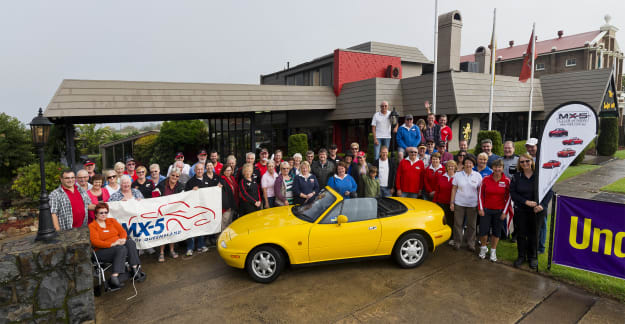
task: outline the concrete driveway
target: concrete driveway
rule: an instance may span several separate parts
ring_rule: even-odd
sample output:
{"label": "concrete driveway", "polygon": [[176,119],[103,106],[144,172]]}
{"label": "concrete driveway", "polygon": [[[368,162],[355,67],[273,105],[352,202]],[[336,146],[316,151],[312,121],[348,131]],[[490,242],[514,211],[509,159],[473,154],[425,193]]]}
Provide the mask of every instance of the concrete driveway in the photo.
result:
{"label": "concrete driveway", "polygon": [[144,256],[144,267],[148,275],[146,282],[137,284],[139,295],[127,302],[126,298],[135,294],[131,284],[116,292],[107,293],[96,299],[96,317],[98,323],[195,323],[199,322],[234,323],[385,323],[392,322],[415,323],[518,323],[625,323],[625,305],[608,299],[597,297],[532,272],[482,260],[466,251],[455,251],[444,245],[432,255],[417,269],[406,270],[398,268],[391,260],[382,260],[291,269],[287,269],[274,283],[265,285],[252,282],[244,271],[227,267],[215,251],[176,260],[168,258],[164,264],[159,264],[151,257]]}

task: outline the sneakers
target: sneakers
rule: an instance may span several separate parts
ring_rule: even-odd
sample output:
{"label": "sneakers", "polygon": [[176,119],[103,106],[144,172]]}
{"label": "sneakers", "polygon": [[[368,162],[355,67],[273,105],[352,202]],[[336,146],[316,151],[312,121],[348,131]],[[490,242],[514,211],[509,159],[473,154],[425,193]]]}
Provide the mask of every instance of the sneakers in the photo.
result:
{"label": "sneakers", "polygon": [[448,242],[449,245],[453,247],[454,245],[455,247],[455,243],[453,239],[450,239]]}
{"label": "sneakers", "polygon": [[193,255],[193,251],[189,249],[188,251],[187,249],[186,256],[190,256],[189,257]]}
{"label": "sneakers", "polygon": [[491,249],[490,252],[490,258],[489,258],[491,262],[496,262],[497,260],[496,250],[495,249]]}
{"label": "sneakers", "polygon": [[482,246],[480,247],[479,258],[481,259],[485,259],[486,257],[486,255],[488,251],[488,247],[484,246]]}
{"label": "sneakers", "polygon": [[203,247],[197,250],[199,251],[197,252],[204,253],[209,251],[209,248],[205,246]]}

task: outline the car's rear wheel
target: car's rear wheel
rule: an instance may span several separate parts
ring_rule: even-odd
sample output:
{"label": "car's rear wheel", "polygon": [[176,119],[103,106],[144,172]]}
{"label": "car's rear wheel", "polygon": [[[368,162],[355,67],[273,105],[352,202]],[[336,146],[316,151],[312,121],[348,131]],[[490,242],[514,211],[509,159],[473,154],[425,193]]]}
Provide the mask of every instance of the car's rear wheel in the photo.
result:
{"label": "car's rear wheel", "polygon": [[405,268],[413,268],[418,266],[423,263],[429,253],[428,242],[421,234],[415,233],[409,233],[404,235],[396,242],[394,250],[394,258],[400,267]]}
{"label": "car's rear wheel", "polygon": [[269,283],[275,280],[279,276],[284,266],[284,257],[280,251],[272,246],[267,245],[265,246],[260,246],[251,251],[246,261],[246,270],[253,280],[260,283]]}

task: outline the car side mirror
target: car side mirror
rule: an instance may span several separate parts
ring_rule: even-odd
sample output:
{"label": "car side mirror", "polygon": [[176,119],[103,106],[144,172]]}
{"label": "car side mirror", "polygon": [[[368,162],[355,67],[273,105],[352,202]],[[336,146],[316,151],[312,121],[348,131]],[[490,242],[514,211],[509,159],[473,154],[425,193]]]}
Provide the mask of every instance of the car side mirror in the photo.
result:
{"label": "car side mirror", "polygon": [[344,215],[339,215],[337,218],[337,223],[339,226],[344,223],[347,223],[348,222],[348,218]]}

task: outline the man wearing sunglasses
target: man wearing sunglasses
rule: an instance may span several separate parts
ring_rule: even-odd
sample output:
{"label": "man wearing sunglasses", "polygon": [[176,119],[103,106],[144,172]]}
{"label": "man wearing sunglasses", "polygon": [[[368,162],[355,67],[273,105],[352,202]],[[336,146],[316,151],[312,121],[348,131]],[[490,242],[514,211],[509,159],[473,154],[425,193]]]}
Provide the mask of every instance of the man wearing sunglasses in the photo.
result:
{"label": "man wearing sunglasses", "polygon": [[58,231],[62,231],[87,225],[87,211],[91,205],[92,210],[96,205],[92,205],[89,197],[86,191],[76,184],[76,178],[74,172],[70,170],[64,170],[60,178],[62,184],[49,195],[53,226]]}
{"label": "man wearing sunglasses", "polygon": [[413,122],[413,117],[411,114],[407,114],[404,118],[405,122],[398,130],[396,137],[398,149],[398,154],[399,160],[403,160],[405,156],[405,151],[407,147],[416,147],[420,144],[421,140],[421,132],[417,126]]}
{"label": "man wearing sunglasses", "polygon": [[[379,159],[379,154],[381,145],[388,147],[390,146],[391,134],[391,124],[390,117],[391,113],[388,111],[389,105],[387,101],[382,101],[380,104],[380,111],[375,113],[372,118],[371,126],[374,137],[374,142],[375,160]],[[397,125],[395,125],[395,129],[392,130],[395,134],[397,131]]]}
{"label": "man wearing sunglasses", "polygon": [[132,156],[131,156],[126,159],[126,169],[123,173],[128,175],[132,178],[133,182],[136,181],[138,177],[136,173],[136,162]]}

